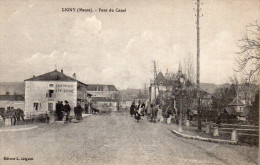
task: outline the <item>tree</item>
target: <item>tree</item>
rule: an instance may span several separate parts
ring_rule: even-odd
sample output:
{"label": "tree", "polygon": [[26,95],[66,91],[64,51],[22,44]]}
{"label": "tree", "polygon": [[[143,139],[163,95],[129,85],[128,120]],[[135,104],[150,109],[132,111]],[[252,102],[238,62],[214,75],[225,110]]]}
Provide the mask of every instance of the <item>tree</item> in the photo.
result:
{"label": "tree", "polygon": [[253,101],[251,108],[250,106],[249,119],[252,124],[259,125],[259,90],[258,90],[255,96],[255,98],[254,103]]}
{"label": "tree", "polygon": [[216,89],[215,94],[214,92],[212,99],[213,97],[212,104],[212,108],[217,110],[221,110],[226,107],[229,103],[231,103],[236,96],[236,86],[235,84],[231,84],[231,85],[220,87]]}
{"label": "tree", "polygon": [[191,83],[195,82],[195,75],[194,66],[194,62],[193,57],[191,53],[190,53],[188,54],[187,55],[183,60],[184,66],[184,74],[186,75],[187,81],[190,81]]}
{"label": "tree", "polygon": [[256,21],[254,24],[250,24],[250,25],[246,27],[246,31],[242,38],[239,41],[238,47],[240,48],[240,51],[235,54],[239,55],[234,59],[237,61],[238,67],[238,72],[242,72],[248,76],[250,81],[251,77],[253,81],[257,78],[256,75],[259,75],[260,71],[260,26],[258,25]]}

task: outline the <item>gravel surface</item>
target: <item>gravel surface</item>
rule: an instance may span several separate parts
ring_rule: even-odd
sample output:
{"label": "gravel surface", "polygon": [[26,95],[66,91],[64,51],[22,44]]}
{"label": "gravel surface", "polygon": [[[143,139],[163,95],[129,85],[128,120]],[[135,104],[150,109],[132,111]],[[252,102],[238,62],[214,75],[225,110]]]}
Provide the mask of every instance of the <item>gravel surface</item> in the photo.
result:
{"label": "gravel surface", "polygon": [[[109,164],[114,165],[135,164],[178,164],[189,164],[239,164],[243,165],[250,164],[257,164],[258,156],[258,148],[254,147],[229,145],[227,144],[220,144],[191,140],[178,137],[171,133],[166,125],[162,123],[151,123],[145,119],[139,121],[138,123],[126,113],[118,112],[114,112],[108,115],[94,115],[86,117],[81,123],[59,124],[48,124],[42,125],[38,128],[33,130],[21,132],[10,132],[0,133],[0,164],[42,164],[46,165],[63,164],[73,165],[90,164]],[[33,160],[4,160],[4,157],[13,158],[33,158]]]}

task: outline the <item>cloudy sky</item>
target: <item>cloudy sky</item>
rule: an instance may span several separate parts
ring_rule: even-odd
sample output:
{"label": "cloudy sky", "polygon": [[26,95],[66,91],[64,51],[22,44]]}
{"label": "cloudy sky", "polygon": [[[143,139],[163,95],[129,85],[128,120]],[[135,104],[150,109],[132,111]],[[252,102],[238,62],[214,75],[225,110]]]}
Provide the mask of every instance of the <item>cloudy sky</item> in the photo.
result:
{"label": "cloudy sky", "polygon": [[[76,71],[78,79],[86,83],[115,84],[119,89],[132,88],[142,88],[144,83],[148,83],[153,74],[153,66],[152,61],[156,60],[160,70],[164,73],[167,69],[174,72],[178,69],[178,63],[190,53],[195,60],[196,54],[196,20],[194,8],[196,8],[195,0],[133,0],[129,1],[119,0],[84,0],[34,1],[27,0],[23,1],[14,0],[10,1],[0,0],[0,82],[19,81],[54,70],[56,65],[58,70],[63,69],[65,74],[71,75]],[[246,26],[260,18],[260,4],[259,0],[202,0],[201,11],[203,15],[201,19],[201,82],[217,83],[223,83],[227,81],[229,76],[233,76],[235,67],[234,54],[238,51],[237,42],[244,32]],[[62,12],[62,8],[73,8],[112,9],[119,8],[126,9],[125,13],[112,12],[114,13],[93,11],[92,13]]]}

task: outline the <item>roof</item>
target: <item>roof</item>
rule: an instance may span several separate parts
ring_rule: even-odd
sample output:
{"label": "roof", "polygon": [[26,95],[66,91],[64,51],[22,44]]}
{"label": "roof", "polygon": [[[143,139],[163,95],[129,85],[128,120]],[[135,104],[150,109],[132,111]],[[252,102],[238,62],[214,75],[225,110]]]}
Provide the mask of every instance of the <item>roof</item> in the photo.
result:
{"label": "roof", "polygon": [[99,87],[103,89],[104,89],[105,86],[107,86],[109,91],[118,91],[114,85],[109,85],[95,84],[87,84],[87,90],[90,91],[97,91],[98,86]]}
{"label": "roof", "polygon": [[92,101],[97,102],[97,101],[104,102],[115,102],[118,100],[104,97],[92,97]]}
{"label": "roof", "polygon": [[205,99],[211,99],[211,94],[205,91],[201,90],[200,89],[199,96],[200,94],[200,98]]}
{"label": "roof", "polygon": [[160,83],[165,84],[167,80],[163,74],[162,72],[159,72],[157,76],[156,77],[156,81],[158,84],[162,84]]}
{"label": "roof", "polygon": [[66,75],[62,72],[60,72],[56,70],[55,70],[51,72],[50,72],[34,77],[24,80],[25,81],[76,81],[83,85],[87,86],[87,85],[73,78]]}
{"label": "roof", "polygon": [[156,83],[159,85],[168,86],[172,84],[172,80],[167,80],[165,76],[164,76],[162,72],[159,72],[157,76],[156,77]]}
{"label": "roof", "polygon": [[237,97],[229,104],[227,105],[232,106],[243,106],[244,105],[241,101],[241,99],[240,101]]}
{"label": "roof", "polygon": [[250,111],[250,107],[247,106],[243,109],[245,110],[241,113],[240,114],[241,117],[247,117],[249,115]]}
{"label": "roof", "polygon": [[63,73],[56,70],[54,70],[54,71],[43,74],[42,75],[27,79],[24,81],[77,81],[77,80],[68,76]]}
{"label": "roof", "polygon": [[0,100],[3,101],[24,101],[25,100],[23,95],[0,95]]}
{"label": "roof", "polygon": [[237,115],[237,113],[234,107],[225,107],[226,112],[230,115]]}

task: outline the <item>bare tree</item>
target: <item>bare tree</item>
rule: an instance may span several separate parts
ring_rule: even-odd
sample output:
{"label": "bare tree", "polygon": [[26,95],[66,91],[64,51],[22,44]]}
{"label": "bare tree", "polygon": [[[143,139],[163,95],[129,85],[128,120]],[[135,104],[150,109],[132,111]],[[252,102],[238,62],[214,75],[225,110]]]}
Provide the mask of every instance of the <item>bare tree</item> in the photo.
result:
{"label": "bare tree", "polygon": [[241,72],[245,74],[249,77],[249,81],[251,78],[253,81],[257,79],[260,72],[260,27],[259,25],[256,21],[254,24],[250,24],[250,25],[246,27],[246,31],[245,33],[239,41],[238,47],[239,45],[240,51],[236,53],[238,55],[235,59],[237,62],[238,66],[238,70],[235,71]]}
{"label": "bare tree", "polygon": [[194,81],[195,83],[195,75],[194,66],[194,62],[193,57],[191,53],[188,53],[186,57],[183,59],[184,67],[184,73],[187,77],[187,81],[188,80],[193,83]]}

